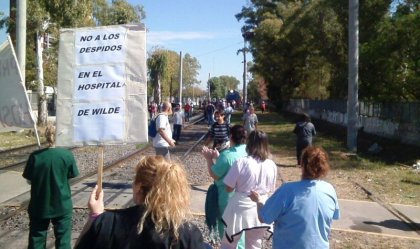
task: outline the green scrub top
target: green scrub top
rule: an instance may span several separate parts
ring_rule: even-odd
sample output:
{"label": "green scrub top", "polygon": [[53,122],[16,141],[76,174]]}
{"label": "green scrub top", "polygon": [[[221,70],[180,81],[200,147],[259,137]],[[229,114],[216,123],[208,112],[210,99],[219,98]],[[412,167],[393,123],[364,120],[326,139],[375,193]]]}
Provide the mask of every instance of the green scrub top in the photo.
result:
{"label": "green scrub top", "polygon": [[47,148],[32,153],[29,158],[22,176],[31,182],[31,198],[28,209],[29,216],[40,218],[49,218],[58,217],[72,212],[72,205],[70,185],[68,179],[71,178],[76,177],[79,173],[75,159],[71,151],[63,148]]}
{"label": "green scrub top", "polygon": [[226,191],[226,186],[223,182],[224,177],[230,169],[234,162],[239,158],[247,156],[246,148],[246,144],[240,144],[223,151],[222,152],[214,165],[212,166],[212,170],[215,175],[219,177],[215,182],[218,188],[218,195],[219,207],[222,213],[227,204],[229,199],[233,194]]}

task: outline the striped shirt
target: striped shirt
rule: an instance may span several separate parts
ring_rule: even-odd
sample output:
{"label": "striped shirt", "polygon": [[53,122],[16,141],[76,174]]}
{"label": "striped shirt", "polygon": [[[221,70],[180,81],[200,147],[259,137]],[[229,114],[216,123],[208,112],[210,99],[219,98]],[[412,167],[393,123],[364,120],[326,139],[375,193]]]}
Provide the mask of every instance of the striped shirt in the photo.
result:
{"label": "striped shirt", "polygon": [[221,124],[220,124],[216,122],[211,127],[210,131],[210,135],[213,139],[214,140],[214,144],[220,144],[229,141],[230,132],[230,128],[228,124],[225,123]]}

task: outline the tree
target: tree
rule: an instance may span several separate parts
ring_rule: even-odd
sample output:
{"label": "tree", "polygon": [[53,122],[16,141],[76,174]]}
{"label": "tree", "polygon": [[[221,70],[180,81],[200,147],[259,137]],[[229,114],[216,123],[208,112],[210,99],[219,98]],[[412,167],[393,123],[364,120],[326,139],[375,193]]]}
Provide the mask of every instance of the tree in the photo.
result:
{"label": "tree", "polygon": [[224,76],[217,77],[213,77],[209,79],[211,98],[221,99],[226,97],[227,92],[230,90],[237,90],[237,87],[240,83],[240,81],[234,77],[233,76],[229,76],[223,75]]}
{"label": "tree", "polygon": [[266,83],[263,78],[256,74],[255,74],[249,82],[247,88],[248,96],[248,100],[251,102],[258,103],[262,100],[267,100],[268,98],[267,91],[267,87]]}
{"label": "tree", "polygon": [[[42,125],[46,124],[46,98],[43,92],[43,87],[42,82],[49,86],[56,86],[57,78],[58,46],[59,30],[62,28],[69,28],[89,26],[95,26],[95,20],[99,20],[95,15],[99,13],[93,11],[94,7],[93,2],[89,0],[67,1],[69,0],[28,0],[28,5],[27,14],[28,18],[27,33],[27,48],[36,48],[36,42],[39,38],[48,37],[47,42],[40,47],[45,49],[38,61],[43,65],[36,64],[36,59],[35,50],[27,49],[26,80],[25,80],[27,89],[38,89],[40,102],[39,115],[38,123]],[[144,16],[143,8],[140,6],[133,6],[129,4],[124,0],[115,0],[109,7],[106,0],[96,0],[96,4],[106,3],[108,16],[104,16],[100,20],[109,24],[138,23]],[[44,81],[37,80],[37,68],[44,68],[49,68],[44,75]],[[8,20],[2,19],[8,26],[8,31],[14,33],[14,20]],[[98,21],[97,24],[102,24]]]}
{"label": "tree", "polygon": [[[160,53],[165,55],[166,60],[165,69],[165,73],[161,75],[160,82],[161,100],[166,97],[172,100],[172,97],[178,96],[179,90],[179,53],[160,47],[154,47],[150,53],[149,57],[156,53]],[[198,71],[201,67],[197,59],[186,53],[183,59],[183,88],[188,89],[194,86],[198,81],[197,79]],[[151,85],[150,83],[150,92],[154,92],[155,86],[156,88],[155,81],[149,73]]]}
{"label": "tree", "polygon": [[183,59],[183,85],[185,88],[192,87],[195,83],[196,85],[198,81],[197,77],[201,68],[201,66],[197,58],[193,57],[188,53],[186,53]]}
{"label": "tree", "polygon": [[165,77],[167,74],[167,69],[168,59],[167,55],[164,50],[159,49],[152,52],[152,53],[147,61],[148,68],[149,72],[149,76],[151,80],[152,83],[154,100],[158,104],[162,102],[161,93],[161,79]]}
{"label": "tree", "polygon": [[8,19],[4,17],[4,13],[0,11],[0,28],[3,28],[7,20]]}
{"label": "tree", "polygon": [[103,25],[101,26],[134,23],[139,23],[146,17],[144,7],[140,5],[132,5],[125,0],[113,0],[109,5],[109,1],[105,0],[96,0],[93,9],[93,16],[95,20],[97,25]]}
{"label": "tree", "polygon": [[[236,16],[238,20],[242,20],[246,23],[242,28],[242,32],[251,31],[255,34],[249,41],[250,49],[254,59],[254,64],[250,71],[260,76],[267,85],[267,89],[270,99],[277,101],[299,98],[321,99],[330,98],[346,98],[347,94],[348,0],[331,1],[323,0],[306,1],[302,0],[281,0],[275,1],[251,0],[249,5],[243,8]],[[360,4],[360,33],[359,96],[366,100],[414,100],[419,99],[419,41],[419,13],[420,5],[418,0],[397,1],[387,0],[362,0]],[[390,12],[391,3],[395,6],[395,13]]]}

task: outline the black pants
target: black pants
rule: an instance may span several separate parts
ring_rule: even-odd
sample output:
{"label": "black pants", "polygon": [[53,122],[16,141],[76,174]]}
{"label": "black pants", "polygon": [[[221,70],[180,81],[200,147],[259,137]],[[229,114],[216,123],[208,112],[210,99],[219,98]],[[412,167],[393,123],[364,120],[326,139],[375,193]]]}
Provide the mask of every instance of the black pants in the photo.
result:
{"label": "black pants", "polygon": [[180,138],[181,131],[182,129],[182,125],[174,124],[173,127],[173,134],[172,138],[176,141],[177,141],[177,143]]}
{"label": "black pants", "polygon": [[301,158],[303,150],[307,147],[311,145],[312,144],[310,144],[306,142],[302,143],[297,143],[296,148],[297,164],[300,165],[301,165]]}

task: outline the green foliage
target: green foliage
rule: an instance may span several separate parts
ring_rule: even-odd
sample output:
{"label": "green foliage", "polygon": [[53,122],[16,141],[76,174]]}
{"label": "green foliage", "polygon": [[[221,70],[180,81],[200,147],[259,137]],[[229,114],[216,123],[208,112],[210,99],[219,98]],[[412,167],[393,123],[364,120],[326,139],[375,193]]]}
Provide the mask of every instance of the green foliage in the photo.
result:
{"label": "green foliage", "polygon": [[[94,1],[88,0],[28,0],[27,5],[27,42],[26,65],[26,85],[27,89],[37,89],[36,49],[36,35],[44,35],[48,34],[51,39],[49,41],[49,48],[44,46],[43,58],[44,64],[44,84],[48,86],[55,86],[57,81],[58,53],[59,30],[62,28],[70,28],[101,25],[111,25],[127,23],[138,23],[145,17],[143,7],[138,5],[133,6],[125,0],[115,0],[109,5],[107,0],[98,0]],[[15,20],[0,16],[0,27],[7,26],[8,30],[13,40],[15,39]],[[16,8],[11,6],[12,10]]]}
{"label": "green foliage", "polygon": [[4,13],[0,11],[0,29],[4,28],[5,25],[8,19],[7,17],[4,17]]}
{"label": "green foliage", "polygon": [[193,57],[188,53],[187,52],[183,58],[183,85],[184,87],[188,87],[192,86],[198,82],[197,76],[198,76],[199,71],[201,68],[201,66],[197,58]]}
{"label": "green foliage", "polygon": [[416,11],[403,14],[397,11],[394,16],[385,18],[385,20],[378,25],[378,34],[367,43],[363,44],[361,54],[364,64],[362,68],[364,77],[362,79],[361,90],[362,98],[383,101],[412,101],[420,99],[420,52],[420,29],[420,12]]}
{"label": "green foliage", "polygon": [[111,25],[123,24],[130,23],[140,23],[145,17],[145,12],[143,6],[139,5],[132,5],[125,0],[115,0],[110,3],[106,0],[96,0],[93,13],[97,24],[102,26]]}
{"label": "green foliage", "polygon": [[[158,69],[163,72],[160,76],[160,88],[162,99],[166,100],[171,97],[178,96],[179,90],[179,53],[159,47],[156,47],[150,52],[148,61],[149,73],[150,82],[153,84],[149,84],[149,93],[153,92],[153,96],[155,96],[157,92],[156,77],[155,67],[158,66],[155,63],[157,57],[164,56],[166,61],[164,65],[161,65],[165,68]],[[201,67],[197,59],[186,53],[183,57],[183,89],[191,89],[194,85],[199,83],[197,79],[198,72]],[[199,93],[198,89],[196,93]],[[151,94],[148,95],[152,96]]]}
{"label": "green foliage", "polygon": [[249,82],[248,81],[247,90],[247,97],[249,102],[258,103],[259,103],[261,99],[261,95],[259,91],[259,82],[255,79],[254,79]]}
{"label": "green foliage", "polygon": [[[281,0],[275,1],[251,0],[249,5],[236,15],[237,19],[246,22],[241,31],[251,31],[255,34],[249,41],[254,60],[251,72],[262,77],[267,84],[269,97],[273,100],[286,100],[292,98],[324,99],[329,98],[343,98],[347,96],[348,73],[347,63],[348,35],[348,0],[331,1],[327,0]],[[408,101],[420,99],[419,46],[420,37],[419,4],[418,0],[393,2],[392,0],[361,0],[359,8],[359,95],[361,99],[374,100],[403,100]],[[390,4],[397,4],[395,13],[390,12]],[[251,89],[257,85],[251,85]]]}
{"label": "green foliage", "polygon": [[240,84],[239,80],[232,76],[228,76],[224,75],[223,76],[215,77],[210,78],[208,82],[210,83],[210,86],[211,98],[221,99],[226,97],[227,92],[230,90],[236,90],[238,85]]}
{"label": "green foliage", "polygon": [[154,100],[157,104],[162,102],[161,95],[161,79],[165,77],[168,73],[167,67],[168,63],[168,58],[167,51],[160,49],[155,49],[149,57],[147,61],[147,65],[148,67],[150,80],[153,91]]}

